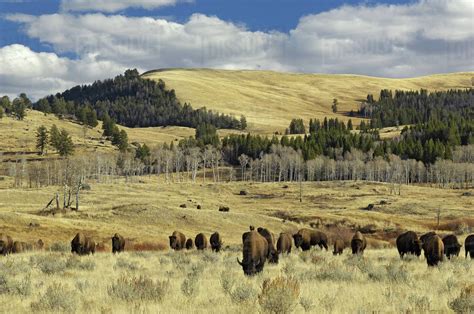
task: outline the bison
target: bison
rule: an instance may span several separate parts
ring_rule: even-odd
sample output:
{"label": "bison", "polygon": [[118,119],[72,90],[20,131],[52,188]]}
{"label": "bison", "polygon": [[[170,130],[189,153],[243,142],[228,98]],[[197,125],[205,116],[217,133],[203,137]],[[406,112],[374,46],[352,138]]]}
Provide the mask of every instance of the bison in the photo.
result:
{"label": "bison", "polygon": [[208,241],[206,236],[202,233],[198,233],[200,234],[196,235],[194,242],[197,250],[202,250],[206,249],[208,245]]}
{"label": "bison", "polygon": [[278,264],[278,259],[279,259],[277,251],[274,244],[274,235],[269,230],[265,228],[259,227],[257,230],[260,235],[261,235],[267,240],[268,244],[268,259],[269,263],[276,264]]}
{"label": "bison", "polygon": [[124,237],[117,233],[116,232],[112,238],[112,253],[119,253],[124,251],[125,245],[125,241]]}
{"label": "bison", "polygon": [[0,254],[5,255],[12,253],[13,243],[13,241],[11,237],[7,235],[3,234],[0,233]]}
{"label": "bison", "polygon": [[300,230],[293,236],[296,248],[300,248],[304,251],[309,250],[313,246],[318,245],[322,250],[323,246],[328,251],[328,238],[326,234],[320,231],[308,229],[305,228]]}
{"label": "bison", "polygon": [[185,246],[187,250],[190,250],[194,248],[194,244],[192,239],[190,238],[186,240]]}
{"label": "bison", "polygon": [[12,248],[12,253],[20,253],[25,252],[28,248],[28,247],[27,243],[18,241],[14,241]]}
{"label": "bison", "polygon": [[43,243],[42,239],[39,239],[36,243],[36,249],[41,250],[44,248],[44,241]]}
{"label": "bison", "polygon": [[172,249],[177,251],[185,248],[186,238],[184,234],[178,231],[174,231],[170,237],[169,235],[170,246]]}
{"label": "bison", "polygon": [[416,233],[412,231],[407,231],[397,237],[396,242],[397,247],[400,257],[403,258],[405,254],[410,254],[418,256],[421,256],[422,242],[418,237]]}
{"label": "bison", "polygon": [[87,237],[82,233],[78,232],[71,242],[71,252],[79,255],[94,254],[96,245],[92,238],[88,237]]}
{"label": "bison", "polygon": [[237,257],[237,261],[242,267],[245,275],[249,276],[253,275],[262,271],[267,258],[269,249],[267,239],[265,238],[256,231],[250,231],[242,234],[243,248],[243,259],[241,263]]}
{"label": "bison", "polygon": [[363,255],[364,251],[366,247],[367,243],[365,236],[359,231],[357,231],[354,235],[351,241],[352,254]]}
{"label": "bison", "polygon": [[469,253],[470,258],[473,259],[474,259],[474,234],[470,234],[465,240],[465,255],[466,259]]}
{"label": "bison", "polygon": [[426,238],[423,242],[423,248],[425,257],[427,261],[428,266],[435,266],[441,261],[443,261],[444,257],[444,246],[443,242],[439,236],[436,234]]}
{"label": "bison", "polygon": [[284,253],[289,254],[291,253],[292,245],[292,237],[290,233],[283,232],[281,233],[280,234],[277,243],[277,253],[280,254]]}
{"label": "bison", "polygon": [[343,240],[341,239],[336,239],[334,243],[334,246],[333,255],[340,255],[342,254],[345,247],[345,244]]}
{"label": "bison", "polygon": [[420,240],[422,243],[423,244],[430,238],[435,235],[437,234],[433,231],[426,233],[421,236],[420,235]]}
{"label": "bison", "polygon": [[444,254],[448,257],[446,258],[450,259],[452,255],[458,256],[461,248],[462,246],[458,241],[457,237],[455,235],[451,234],[446,236],[442,239],[444,247]]}
{"label": "bison", "polygon": [[222,239],[219,233],[217,232],[216,232],[211,235],[210,240],[211,247],[213,252],[218,252],[221,250],[222,244]]}

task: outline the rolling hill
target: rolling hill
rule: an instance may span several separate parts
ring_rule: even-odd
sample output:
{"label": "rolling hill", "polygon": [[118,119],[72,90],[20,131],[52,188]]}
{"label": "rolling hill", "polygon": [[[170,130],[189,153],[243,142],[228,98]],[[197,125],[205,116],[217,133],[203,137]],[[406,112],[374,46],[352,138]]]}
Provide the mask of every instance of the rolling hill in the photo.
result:
{"label": "rolling hill", "polygon": [[[253,133],[271,134],[276,131],[283,132],[292,118],[302,118],[307,122],[311,118],[337,117],[347,120],[346,114],[352,110],[357,110],[360,102],[370,93],[377,97],[382,89],[418,90],[423,88],[430,91],[465,88],[472,87],[473,72],[442,74],[416,78],[400,79],[391,79],[352,75],[304,74],[241,70],[237,71],[202,69],[164,69],[145,72],[142,77],[156,80],[161,79],[166,82],[167,88],[175,89],[177,97],[182,102],[189,102],[196,108],[205,106],[209,109],[238,116],[245,115],[248,123],[248,130]],[[331,109],[333,98],[339,99],[338,113],[334,114]]]}

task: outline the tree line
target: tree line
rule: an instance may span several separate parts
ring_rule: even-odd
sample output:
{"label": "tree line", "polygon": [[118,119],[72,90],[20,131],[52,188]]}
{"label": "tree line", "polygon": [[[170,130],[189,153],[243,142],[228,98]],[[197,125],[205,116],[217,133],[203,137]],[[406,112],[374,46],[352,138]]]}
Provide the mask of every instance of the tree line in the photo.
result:
{"label": "tree line", "polygon": [[0,119],[5,115],[13,117],[19,120],[23,120],[26,115],[26,109],[30,109],[32,107],[32,103],[25,93],[21,93],[20,95],[11,101],[8,96],[4,96],[0,98]]}
{"label": "tree line", "polygon": [[59,116],[66,116],[74,118],[94,127],[97,123],[97,119],[103,120],[107,115],[117,123],[129,127],[181,126],[194,128],[202,124],[210,124],[218,128],[243,129],[247,127],[245,116],[238,119],[232,116],[214,112],[205,108],[194,109],[190,104],[181,104],[177,98],[174,90],[168,90],[162,79],[157,82],[142,78],[136,69],[128,70],[122,75],[102,81],[97,81],[89,85],[76,86],[63,92],[43,98],[32,105],[34,109],[47,113],[52,113]]}

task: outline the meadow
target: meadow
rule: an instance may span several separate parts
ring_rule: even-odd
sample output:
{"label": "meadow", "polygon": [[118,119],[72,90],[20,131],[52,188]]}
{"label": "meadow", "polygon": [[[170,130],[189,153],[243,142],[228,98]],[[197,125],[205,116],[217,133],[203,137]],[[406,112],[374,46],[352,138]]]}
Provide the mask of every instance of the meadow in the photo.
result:
{"label": "meadow", "polygon": [[2,312],[13,313],[40,312],[99,313],[344,313],[397,312],[411,313],[430,312],[468,312],[474,309],[474,272],[473,261],[459,257],[443,263],[437,268],[427,268],[424,258],[408,257],[401,261],[395,249],[368,249],[363,257],[352,256],[347,249],[342,256],[334,256],[329,252],[314,249],[306,252],[294,251],[289,255],[281,257],[278,265],[266,265],[262,273],[252,277],[245,277],[235,259],[241,256],[238,248],[231,247],[218,254],[210,251],[196,251],[128,252],[115,255],[108,253],[97,253],[92,256],[79,257],[67,252],[41,252],[12,255],[0,259],[0,302]]}

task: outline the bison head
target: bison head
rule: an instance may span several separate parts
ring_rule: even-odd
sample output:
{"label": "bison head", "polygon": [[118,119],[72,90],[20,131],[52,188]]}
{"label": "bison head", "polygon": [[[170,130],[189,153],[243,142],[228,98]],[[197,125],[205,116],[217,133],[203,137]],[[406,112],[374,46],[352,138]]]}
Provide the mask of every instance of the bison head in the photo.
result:
{"label": "bison head", "polygon": [[302,235],[297,233],[298,234],[293,235],[294,242],[296,247],[299,248],[303,243],[303,239]]}
{"label": "bison head", "polygon": [[260,264],[260,262],[256,263],[255,261],[248,261],[240,262],[238,258],[237,257],[237,262],[241,265],[245,275],[250,276],[255,275],[258,271],[258,267]]}
{"label": "bison head", "polygon": [[178,245],[177,237],[173,235],[171,236],[169,236],[170,246],[172,249],[176,249]]}
{"label": "bison head", "polygon": [[269,257],[269,263],[276,264],[278,264],[279,259],[279,255],[277,251],[272,251],[274,252],[270,252]]}

